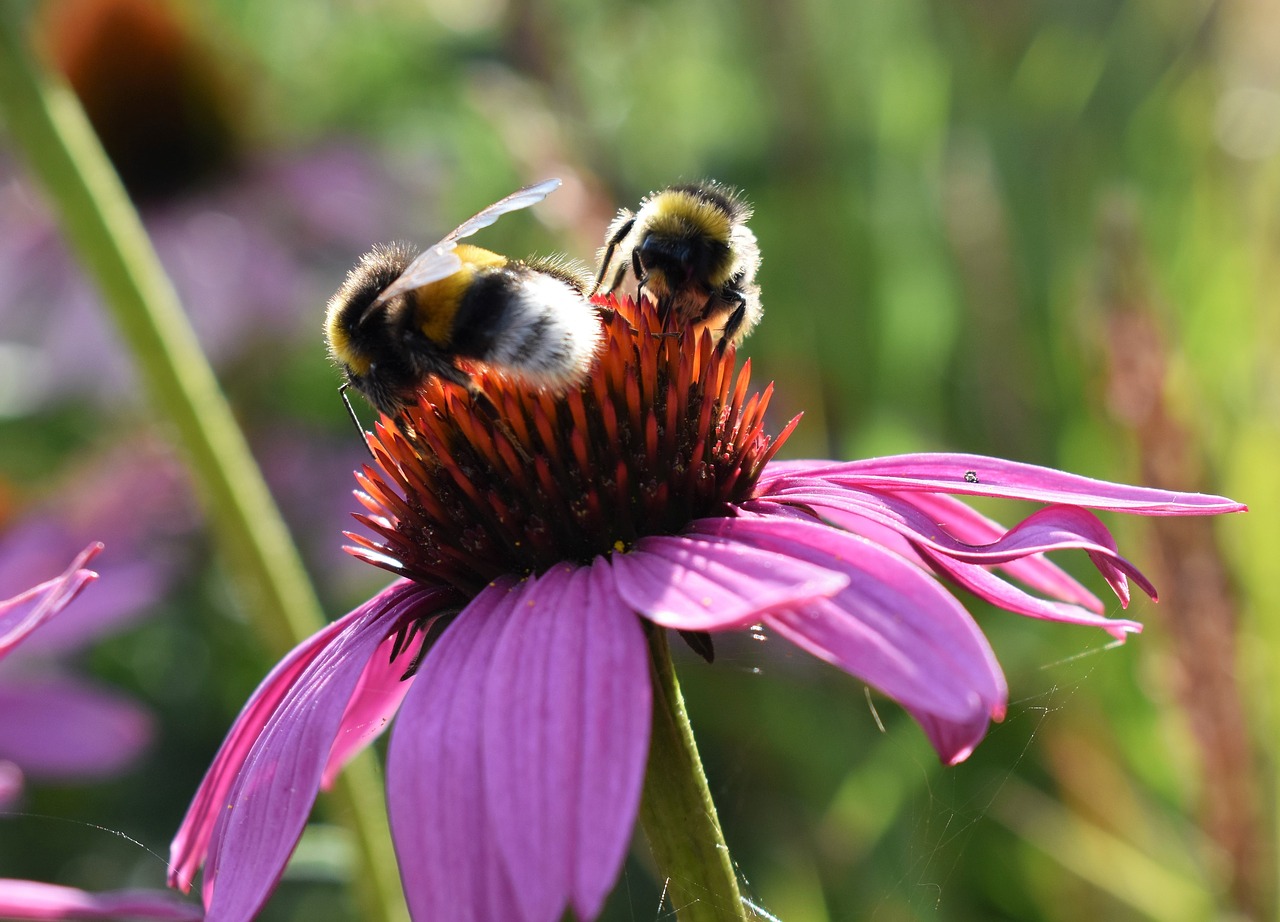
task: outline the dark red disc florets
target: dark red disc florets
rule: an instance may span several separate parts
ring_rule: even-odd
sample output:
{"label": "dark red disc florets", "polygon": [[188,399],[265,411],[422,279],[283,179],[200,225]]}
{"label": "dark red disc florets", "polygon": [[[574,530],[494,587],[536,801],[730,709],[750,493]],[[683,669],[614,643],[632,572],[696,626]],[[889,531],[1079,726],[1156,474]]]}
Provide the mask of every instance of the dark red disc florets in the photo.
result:
{"label": "dark red disc florets", "polygon": [[370,513],[356,516],[376,537],[351,534],[353,554],[399,575],[451,585],[470,595],[499,575],[536,573],[564,560],[583,562],[627,548],[640,536],[678,533],[693,519],[720,514],[748,498],[762,469],[798,421],[793,419],[775,439],[763,432],[764,414],[773,388],[749,396],[749,362],[735,375],[734,351],[716,349],[707,330],[664,328],[651,304],[609,299],[601,303],[604,336],[595,367],[583,383],[560,394],[522,389],[498,372],[479,370],[474,378],[480,396],[438,378],[425,383],[418,403],[392,420],[384,417],[366,437],[377,461],[356,474],[363,491],[356,494]]}

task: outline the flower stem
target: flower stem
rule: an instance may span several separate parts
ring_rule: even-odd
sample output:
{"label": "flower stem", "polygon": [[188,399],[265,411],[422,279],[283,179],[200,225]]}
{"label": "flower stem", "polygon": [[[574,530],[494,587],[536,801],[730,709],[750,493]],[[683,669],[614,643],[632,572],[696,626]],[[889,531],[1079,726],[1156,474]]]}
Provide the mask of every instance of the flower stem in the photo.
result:
{"label": "flower stem", "polygon": [[[71,90],[37,66],[26,44],[25,3],[0,2],[0,104],[11,139],[43,186],[68,242],[96,284],[152,400],[182,446],[234,584],[267,648],[279,655],[323,625],[323,613],[291,539],[138,216]],[[380,798],[358,790],[358,786],[379,783],[376,764],[352,765],[340,780],[338,811],[351,830],[364,865],[354,877],[363,888],[365,918],[407,919]]]}
{"label": "flower stem", "polygon": [[651,739],[640,817],[651,851],[664,880],[665,898],[682,922],[717,922],[748,919],[708,786],[670,655],[666,631],[655,628],[648,630],[654,699]]}

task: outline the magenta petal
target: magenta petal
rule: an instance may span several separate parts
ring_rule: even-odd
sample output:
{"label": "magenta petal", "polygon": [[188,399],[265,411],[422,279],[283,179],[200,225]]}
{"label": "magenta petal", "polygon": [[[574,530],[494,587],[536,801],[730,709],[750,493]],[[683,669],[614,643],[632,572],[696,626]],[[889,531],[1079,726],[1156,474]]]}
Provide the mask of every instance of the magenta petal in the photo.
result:
{"label": "magenta petal", "polygon": [[771,608],[800,605],[836,593],[848,583],[845,575],[806,563],[789,556],[703,535],[641,538],[632,552],[612,556],[612,570],[617,591],[630,607],[659,625],[685,630],[720,630],[750,624]]}
{"label": "magenta petal", "polygon": [[[929,515],[955,537],[968,544],[981,545],[997,539],[1007,531],[1004,526],[982,515],[960,500],[946,494],[918,492],[902,498]],[[1062,601],[1080,605],[1100,615],[1106,610],[1100,599],[1066,572],[1042,555],[1031,555],[999,565],[999,569],[1030,587]]]}
{"label": "magenta petal", "polygon": [[124,697],[73,679],[43,679],[0,684],[0,759],[9,759],[20,765],[27,774],[52,779],[81,779],[108,776],[124,770],[150,742],[153,727],[148,712]]}
{"label": "magenta petal", "polygon": [[814,490],[808,487],[788,487],[776,490],[767,498],[774,502],[799,504],[817,511],[836,510],[863,516],[897,530],[910,540],[936,553],[971,563],[995,565],[1056,550],[1084,549],[1125,606],[1129,600],[1126,576],[1132,577],[1152,598],[1156,597],[1155,589],[1136,567],[1119,555],[1111,534],[1097,517],[1083,508],[1072,506],[1051,506],[1034,513],[993,542],[976,547],[957,540],[907,499],[867,490]]}
{"label": "magenta petal", "polygon": [[482,922],[521,919],[521,907],[506,872],[485,799],[483,745],[484,694],[494,648],[524,586],[503,579],[485,588],[445,630],[421,663],[415,682],[404,700],[388,749],[387,790],[390,822],[406,898],[414,920],[448,919],[452,922]]}
{"label": "magenta petal", "polygon": [[80,553],[64,573],[13,598],[0,602],[0,660],[4,657],[35,629],[62,610],[87,584],[97,578],[97,574],[82,568],[103,549],[101,544],[93,544]]}
{"label": "magenta petal", "polygon": [[228,793],[261,731],[282,700],[292,689],[299,676],[341,632],[365,615],[365,606],[332,623],[289,653],[262,682],[249,699],[229,731],[196,793],[170,848],[169,885],[185,891],[190,889],[195,873],[205,860],[214,826],[223,811]]}
{"label": "magenta petal", "polygon": [[110,920],[133,919],[170,920],[174,922],[194,922],[203,917],[199,907],[179,901],[168,893],[137,890],[95,894],[73,888],[24,880],[0,879],[0,918],[18,920]]}
{"label": "magenta petal", "polygon": [[[802,559],[847,572],[850,585],[835,597],[793,609],[766,613],[764,622],[804,649],[856,675],[912,709],[930,713],[943,720],[965,725],[1003,714],[1008,691],[990,645],[965,609],[932,577],[905,560],[865,540],[821,524],[755,517],[721,520],[724,533],[758,546],[785,548]],[[948,760],[954,753],[942,752]]]}
{"label": "magenta petal", "polygon": [[[1103,481],[1042,467],[986,456],[955,453],[928,453],[893,456],[802,468],[803,477],[816,477],[847,488],[898,491],[918,491],[991,496],[1072,505],[1145,515],[1198,515],[1245,511],[1247,506],[1224,497],[1207,494],[1168,491]],[[761,483],[770,487],[796,473],[783,469],[778,477],[762,478]]]}
{"label": "magenta petal", "polygon": [[322,777],[321,788],[328,791],[336,776],[346,764],[384,731],[397,711],[414,678],[405,678],[406,660],[401,657],[392,662],[391,653],[397,641],[393,635],[388,637],[370,659],[343,716],[338,734]]}
{"label": "magenta petal", "polygon": [[646,643],[638,616],[617,597],[607,562],[601,559],[591,568],[557,567],[528,583],[508,620],[490,662],[485,704],[483,752],[488,805],[498,842],[527,922],[556,922],[571,906],[577,919],[592,920],[600,911],[618,873],[630,841],[643,781],[650,723],[651,695]]}
{"label": "magenta petal", "polygon": [[[990,721],[987,715],[974,714],[968,721],[954,721],[942,719],[935,715],[912,707],[904,707],[920,726],[945,765],[952,766],[965,761],[985,736]],[[1004,711],[992,714],[992,719],[1003,720]]]}
{"label": "magenta petal", "polygon": [[1129,633],[1141,632],[1142,624],[1128,619],[1112,619],[1074,604],[1041,599],[1029,594],[1001,579],[981,566],[956,561],[945,556],[929,554],[930,561],[942,572],[963,588],[994,605],[1016,613],[1035,618],[1101,628],[1117,640],[1123,641]]}
{"label": "magenta petal", "polygon": [[434,614],[444,598],[451,598],[447,590],[400,582],[358,610],[360,617],[350,621],[303,669],[262,728],[226,796],[212,834],[202,893],[210,919],[229,922],[253,919],[278,880],[303,829],[319,789],[321,779],[356,686],[372,656],[395,626]]}

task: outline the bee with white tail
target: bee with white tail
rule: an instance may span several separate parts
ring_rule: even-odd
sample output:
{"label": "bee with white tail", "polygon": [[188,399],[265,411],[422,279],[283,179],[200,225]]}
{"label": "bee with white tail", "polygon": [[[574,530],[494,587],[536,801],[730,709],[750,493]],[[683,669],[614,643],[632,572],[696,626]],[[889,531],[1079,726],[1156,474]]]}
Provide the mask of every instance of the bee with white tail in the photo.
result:
{"label": "bee with white tail", "polygon": [[420,254],[401,243],[377,247],[362,258],[327,305],[326,332],[330,354],[343,370],[349,385],[360,391],[379,412],[392,416],[416,400],[420,386],[433,375],[475,391],[475,384],[459,362],[476,362],[500,372],[524,385],[560,390],[580,382],[589,370],[602,337],[600,315],[587,296],[591,281],[586,269],[561,259],[515,260],[459,241],[494,223],[501,215],[537,204],[561,184],[554,178],[521,189],[486,208]]}

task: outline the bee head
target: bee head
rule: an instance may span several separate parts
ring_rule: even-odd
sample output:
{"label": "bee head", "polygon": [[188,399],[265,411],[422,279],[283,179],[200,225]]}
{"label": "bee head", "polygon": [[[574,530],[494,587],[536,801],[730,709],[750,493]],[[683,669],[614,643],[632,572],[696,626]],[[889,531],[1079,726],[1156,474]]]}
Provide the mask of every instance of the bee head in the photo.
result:
{"label": "bee head", "polygon": [[689,281],[715,288],[727,283],[733,267],[731,236],[742,207],[717,187],[708,185],[672,186],[646,201],[641,218],[644,230],[637,247],[638,258],[648,272],[660,274],[669,285],[676,287]]}
{"label": "bee head", "polygon": [[350,378],[367,376],[380,350],[379,345],[388,335],[383,315],[391,307],[390,303],[374,306],[374,301],[406,268],[413,256],[413,250],[406,245],[398,243],[376,247],[365,255],[349,273],[341,286],[328,302],[325,330],[331,358],[344,368]]}

